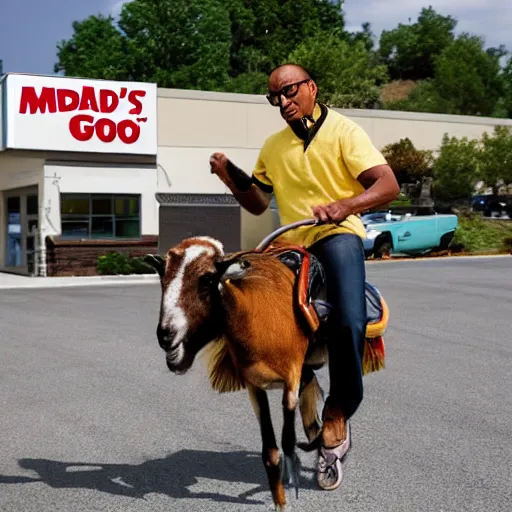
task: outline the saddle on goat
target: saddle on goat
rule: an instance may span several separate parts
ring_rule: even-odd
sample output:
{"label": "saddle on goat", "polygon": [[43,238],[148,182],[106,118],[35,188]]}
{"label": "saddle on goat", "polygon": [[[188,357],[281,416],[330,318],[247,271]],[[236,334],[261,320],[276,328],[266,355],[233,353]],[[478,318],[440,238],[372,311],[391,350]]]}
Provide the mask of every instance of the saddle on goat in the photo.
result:
{"label": "saddle on goat", "polygon": [[[270,246],[263,251],[274,255],[295,273],[296,305],[312,333],[316,333],[321,325],[327,322],[332,307],[327,300],[327,286],[324,270],[318,259],[303,246],[288,246],[274,247]],[[363,365],[363,373],[374,371],[383,367],[384,353],[384,344],[383,335],[387,327],[389,316],[389,310],[386,302],[376,287],[367,281],[365,284],[367,315],[365,353]]]}

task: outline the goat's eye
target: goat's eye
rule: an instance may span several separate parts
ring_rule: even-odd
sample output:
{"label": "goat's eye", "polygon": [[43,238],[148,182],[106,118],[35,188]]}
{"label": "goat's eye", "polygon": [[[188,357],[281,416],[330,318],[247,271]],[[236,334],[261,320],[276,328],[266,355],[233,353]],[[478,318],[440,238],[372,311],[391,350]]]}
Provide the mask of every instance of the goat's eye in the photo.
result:
{"label": "goat's eye", "polygon": [[213,282],[214,274],[212,273],[207,273],[202,275],[199,279],[199,283],[200,287],[209,287],[211,286]]}

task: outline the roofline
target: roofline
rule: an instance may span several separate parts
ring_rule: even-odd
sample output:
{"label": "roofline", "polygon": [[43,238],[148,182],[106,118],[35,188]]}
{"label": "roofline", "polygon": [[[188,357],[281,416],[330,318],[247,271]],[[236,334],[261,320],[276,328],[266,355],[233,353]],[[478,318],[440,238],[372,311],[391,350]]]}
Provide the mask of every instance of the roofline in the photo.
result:
{"label": "roofline", "polygon": [[[480,116],[458,115],[401,111],[377,109],[346,109],[336,107],[332,109],[348,117],[372,118],[430,122],[441,122],[465,124],[486,125],[503,125],[512,126],[512,119],[486,117]],[[268,105],[265,95],[210,91],[181,89],[157,88],[157,97],[162,98],[211,101],[257,104],[263,104]]]}
{"label": "roofline", "polygon": [[[344,109],[335,107],[334,110],[348,117],[354,117],[380,119],[390,119],[410,121],[437,122],[494,126],[512,126],[512,119],[487,117],[430,113],[373,109]],[[269,105],[264,95],[184,89],[174,89],[157,87],[157,98],[163,98],[214,101]],[[20,75],[37,76],[53,78],[67,78],[98,81],[113,81],[104,79],[57,75],[58,74],[46,74],[15,72],[8,72],[0,77],[0,82],[4,81],[8,75]],[[145,82],[133,81],[134,84],[156,85],[152,82]]]}

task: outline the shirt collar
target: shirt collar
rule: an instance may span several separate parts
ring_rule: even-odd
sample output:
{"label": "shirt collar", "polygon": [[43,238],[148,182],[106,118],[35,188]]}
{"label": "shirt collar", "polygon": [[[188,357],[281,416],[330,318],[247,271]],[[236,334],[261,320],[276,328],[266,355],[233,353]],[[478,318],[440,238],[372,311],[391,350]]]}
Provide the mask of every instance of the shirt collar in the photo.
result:
{"label": "shirt collar", "polygon": [[[322,123],[322,119],[321,118],[323,113],[322,108],[319,103],[316,103],[311,116],[304,116],[291,127],[296,136],[305,141],[309,139],[311,135],[314,135],[319,128]],[[326,110],[325,106],[323,110]],[[320,119],[321,123],[318,123]]]}

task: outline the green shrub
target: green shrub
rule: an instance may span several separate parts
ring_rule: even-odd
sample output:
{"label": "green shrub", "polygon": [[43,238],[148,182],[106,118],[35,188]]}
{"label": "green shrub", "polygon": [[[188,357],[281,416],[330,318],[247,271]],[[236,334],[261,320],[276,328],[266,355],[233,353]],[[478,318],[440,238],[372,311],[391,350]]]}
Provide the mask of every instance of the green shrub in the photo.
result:
{"label": "green shrub", "polygon": [[461,248],[466,252],[472,253],[495,252],[502,252],[507,250],[507,240],[512,239],[512,224],[510,221],[488,220],[484,220],[479,214],[471,213],[469,214],[459,215],[459,224],[456,230],[452,245]]}
{"label": "green shrub", "polygon": [[389,204],[389,208],[405,206],[409,206],[411,205],[411,201],[405,194],[401,193],[400,193],[396,200],[392,202]]}
{"label": "green shrub", "polygon": [[97,270],[98,274],[103,275],[117,275],[140,274],[156,273],[154,269],[146,263],[145,263],[141,257],[130,257],[122,253],[112,251],[105,255],[98,257]]}
{"label": "green shrub", "polygon": [[142,259],[142,257],[132,257],[130,260],[133,275],[134,274],[149,274],[156,273],[156,270]]}
{"label": "green shrub", "polygon": [[503,240],[503,247],[506,252],[511,252],[512,254],[512,236],[508,236],[510,237],[505,237]]}

